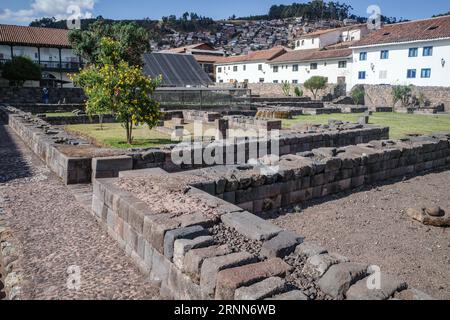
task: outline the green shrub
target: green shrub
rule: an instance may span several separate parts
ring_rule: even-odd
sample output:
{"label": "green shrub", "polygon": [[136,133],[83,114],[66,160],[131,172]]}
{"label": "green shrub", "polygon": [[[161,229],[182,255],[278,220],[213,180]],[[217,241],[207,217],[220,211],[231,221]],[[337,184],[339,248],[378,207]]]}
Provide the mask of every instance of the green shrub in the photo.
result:
{"label": "green shrub", "polygon": [[284,95],[286,96],[290,96],[291,86],[289,82],[286,81],[282,83],[282,90]]}
{"label": "green shrub", "polygon": [[398,85],[393,87],[392,91],[393,103],[394,106],[400,101],[403,107],[407,107],[412,90],[411,86],[402,85]]}
{"label": "green shrub", "polygon": [[360,86],[356,87],[352,90],[351,95],[355,104],[358,105],[360,105],[364,104],[365,100],[365,91],[363,87],[358,87]]}
{"label": "green shrub", "polygon": [[33,80],[37,81],[41,80],[41,69],[39,65],[30,59],[26,57],[13,57],[12,61],[8,61],[3,65],[2,77],[10,81],[16,86],[23,86],[24,82],[28,80]]}
{"label": "green shrub", "polygon": [[303,90],[299,87],[295,87],[294,91],[295,95],[295,96],[300,97],[302,97],[304,93],[303,94]]}

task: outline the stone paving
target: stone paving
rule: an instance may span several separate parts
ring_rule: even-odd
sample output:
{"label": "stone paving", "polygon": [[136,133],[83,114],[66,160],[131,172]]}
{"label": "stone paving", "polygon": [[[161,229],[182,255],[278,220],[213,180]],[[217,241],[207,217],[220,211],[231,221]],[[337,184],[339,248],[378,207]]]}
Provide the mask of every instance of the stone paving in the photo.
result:
{"label": "stone paving", "polygon": [[[99,225],[83,204],[78,201],[75,196],[84,203],[88,203],[87,195],[91,186],[85,186],[77,190],[70,190],[52,173],[44,165],[7,126],[0,124],[0,195],[4,200],[2,217],[6,220],[19,244],[19,265],[23,274],[22,298],[29,299],[157,299],[159,290],[156,286],[145,279],[131,261]],[[70,278],[68,272],[70,266],[77,266],[71,270],[80,270],[80,278],[75,280],[74,285],[67,285]]]}

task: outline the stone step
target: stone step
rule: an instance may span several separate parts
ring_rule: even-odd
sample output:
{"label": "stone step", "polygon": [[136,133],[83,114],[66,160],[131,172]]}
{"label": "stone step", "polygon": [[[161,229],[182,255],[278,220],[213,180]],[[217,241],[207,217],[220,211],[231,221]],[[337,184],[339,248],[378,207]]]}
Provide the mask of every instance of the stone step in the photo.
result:
{"label": "stone step", "polygon": [[247,287],[242,287],[236,290],[235,295],[235,300],[261,300],[274,295],[283,291],[285,287],[285,281],[278,277],[272,277]]}

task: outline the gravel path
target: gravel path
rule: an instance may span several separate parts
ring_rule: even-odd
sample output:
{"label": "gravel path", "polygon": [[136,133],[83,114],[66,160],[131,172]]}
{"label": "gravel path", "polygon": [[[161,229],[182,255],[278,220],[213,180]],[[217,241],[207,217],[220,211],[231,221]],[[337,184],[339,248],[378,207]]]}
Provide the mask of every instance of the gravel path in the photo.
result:
{"label": "gravel path", "polygon": [[[24,297],[32,299],[158,299],[158,289],[150,283],[146,281],[131,261],[109,236],[103,231],[89,212],[80,205],[66,186],[53,174],[43,164],[8,127],[0,124],[0,195],[4,200],[4,215],[21,247],[19,248],[21,265],[25,279],[23,287]],[[80,271],[80,282],[75,281],[75,285],[67,286],[69,266],[76,266]],[[67,288],[79,286],[78,290]]]}
{"label": "gravel path", "polygon": [[445,229],[425,226],[410,219],[405,212],[408,207],[438,205],[448,212],[450,208],[450,170],[439,173],[433,173],[400,182],[393,183],[345,195],[341,198],[329,197],[325,200],[311,203],[299,213],[289,213],[271,220],[279,226],[296,232],[310,241],[316,242],[329,250],[339,252],[354,261],[370,263],[380,266],[381,270],[397,276],[414,287],[440,299],[450,299],[450,228]]}

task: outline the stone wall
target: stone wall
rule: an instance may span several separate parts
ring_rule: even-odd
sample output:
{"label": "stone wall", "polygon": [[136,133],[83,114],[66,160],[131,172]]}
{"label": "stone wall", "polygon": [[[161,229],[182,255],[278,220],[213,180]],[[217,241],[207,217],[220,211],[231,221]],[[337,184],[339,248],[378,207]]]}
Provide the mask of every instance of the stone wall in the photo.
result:
{"label": "stone wall", "polygon": [[[265,83],[248,83],[248,89],[250,89],[252,95],[257,95],[263,97],[284,97],[285,95],[283,92],[281,84]],[[336,84],[328,84],[327,88],[323,90],[319,91],[318,97],[317,98],[321,99],[321,97],[331,94],[332,98],[336,98],[344,94],[339,88]],[[313,98],[313,96],[311,92],[303,87],[304,86],[300,84],[296,86],[299,86],[303,91],[303,96]],[[291,96],[295,96],[294,89],[296,85],[292,85],[291,86]]]}
{"label": "stone wall", "polygon": [[[43,120],[13,108],[0,107],[0,114],[8,121],[10,126],[29,147],[67,184],[87,183],[96,178],[116,177],[120,171],[120,166],[115,167],[118,162],[109,160],[110,156],[127,156],[125,162],[132,161],[132,170],[160,167],[170,172],[199,168],[212,165],[204,161],[200,164],[194,164],[195,155],[199,153],[203,155],[205,151],[223,154],[223,159],[229,159],[229,151],[234,155],[232,160],[236,163],[247,162],[251,156],[250,149],[259,150],[263,155],[271,153],[271,143],[264,139],[237,140],[225,143],[221,141],[212,144],[204,143],[185,145],[172,149],[163,149],[125,150],[98,148],[84,141],[82,145],[73,145],[73,142],[79,143],[78,139],[61,129],[55,130],[48,130],[50,125]],[[279,149],[280,155],[292,154],[322,147],[337,147],[388,138],[389,134],[389,128],[347,124],[343,124],[339,128],[323,130],[315,133],[293,133],[283,134],[279,139]],[[172,162],[174,154],[184,159],[184,155],[190,155],[187,161],[180,164]],[[245,151],[245,157],[241,159],[237,157],[238,151]],[[84,156],[69,156],[78,153]],[[101,161],[107,162],[102,168]]]}
{"label": "stone wall", "polygon": [[[371,108],[387,106],[385,107],[392,107],[393,103],[392,96],[392,85],[364,85],[365,93],[365,105]],[[450,111],[450,87],[421,87],[413,86],[412,94],[417,96],[419,93],[423,93],[426,99],[430,100],[431,104],[434,105],[444,103],[446,112]]]}
{"label": "stone wall", "polygon": [[33,114],[52,113],[67,112],[71,112],[75,110],[84,110],[85,107],[84,104],[52,104],[30,103],[8,103],[8,105],[21,110],[25,112],[29,112]]}
{"label": "stone wall", "polygon": [[[96,124],[100,123],[99,117],[95,115],[91,117],[87,115],[80,115],[78,116],[58,116],[44,117],[45,121],[52,125],[63,125],[84,124]],[[102,121],[104,123],[115,123],[116,121],[115,117],[111,115],[104,115]]]}
{"label": "stone wall", "polygon": [[[43,101],[42,96],[42,88],[38,87],[0,87],[0,102],[14,104],[33,103],[31,104],[40,103]],[[83,92],[81,88],[49,88],[49,102],[52,104],[63,103],[78,104],[82,104],[86,99]]]}
{"label": "stone wall", "polygon": [[234,178],[225,181],[226,187],[219,192],[210,185],[218,182],[207,182],[196,186],[228,201],[244,209],[257,214],[287,206],[353,189],[365,185],[369,185],[393,178],[402,178],[408,175],[415,175],[427,171],[446,168],[450,167],[450,133],[431,136],[423,136],[397,141],[373,141],[368,144],[349,146],[337,149],[333,148],[322,148],[296,155],[289,155],[282,157],[279,164],[280,168],[279,172],[271,177],[256,174],[251,178],[259,183],[248,184],[248,174],[234,174]]}
{"label": "stone wall", "polygon": [[57,144],[54,138],[54,133],[50,131],[45,131],[19,115],[11,113],[3,107],[0,106],[0,113],[17,135],[29,146],[31,150],[45,162],[50,169],[54,172],[67,184],[87,183],[91,181],[91,158],[87,157],[71,157],[66,155],[59,149],[60,145]]}
{"label": "stone wall", "polygon": [[[331,253],[294,233],[286,231],[251,213],[309,200],[394,177],[448,167],[450,163],[450,134],[431,137],[421,137],[406,141],[379,141],[371,145],[350,146],[341,150],[318,149],[302,156],[288,155],[281,160],[279,173],[271,175],[257,175],[244,169],[231,170],[219,168],[204,169],[200,172],[190,172],[189,177],[203,177],[203,182],[192,183],[186,194],[201,200],[215,211],[208,218],[194,209],[179,216],[158,212],[158,208],[154,208],[117,186],[118,179],[100,179],[94,181],[92,212],[101,225],[148,278],[161,284],[160,293],[162,297],[171,299],[260,300],[268,298],[278,300],[290,299],[299,300],[309,300],[303,292],[288,285],[288,276],[299,273],[323,293],[334,299],[386,300],[403,291],[416,292],[415,299],[432,298],[410,287],[404,282],[386,274],[381,275],[390,280],[381,284],[382,288],[375,290],[364,290],[363,285],[371,274],[367,264],[355,263],[339,253]],[[153,173],[164,181],[179,180],[179,174],[170,175],[158,169],[119,173],[122,178],[145,177],[151,181]],[[229,235],[224,243],[213,237],[212,230],[221,226],[234,230],[235,234]],[[241,241],[251,245],[254,251],[250,253],[241,248],[227,245],[231,241]],[[295,265],[297,261],[303,261],[302,266]]]}

